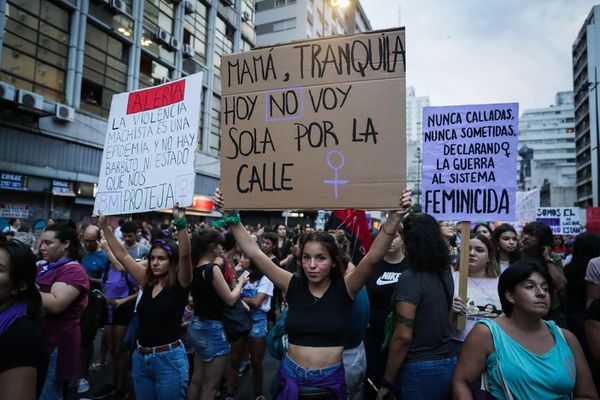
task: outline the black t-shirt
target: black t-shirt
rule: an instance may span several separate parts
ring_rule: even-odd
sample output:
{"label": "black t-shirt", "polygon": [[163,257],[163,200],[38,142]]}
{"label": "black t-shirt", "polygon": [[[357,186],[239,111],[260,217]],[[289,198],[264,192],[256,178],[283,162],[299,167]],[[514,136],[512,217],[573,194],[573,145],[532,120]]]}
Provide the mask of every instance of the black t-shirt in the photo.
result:
{"label": "black t-shirt", "polygon": [[40,395],[45,379],[49,360],[44,337],[40,327],[35,324],[30,318],[25,316],[17,319],[13,323],[0,337],[0,373],[4,372],[11,369],[21,367],[34,367],[37,371],[37,395]]}
{"label": "black t-shirt", "polygon": [[352,309],[353,301],[348,294],[344,279],[340,278],[332,282],[321,298],[317,299],[310,292],[307,280],[293,275],[288,286],[287,299],[289,308],[285,326],[288,337],[289,343],[297,345],[313,347],[326,347],[343,346],[350,329],[352,321]]}
{"label": "black t-shirt", "polygon": [[169,288],[163,288],[155,298],[152,298],[152,289],[145,290],[138,305],[137,310],[139,317],[140,326],[139,339],[140,345],[146,347],[153,347],[168,344],[176,341],[180,339],[181,327],[181,322],[185,306],[187,305],[189,292],[189,288],[183,288],[177,280],[174,285]]}
{"label": "black t-shirt", "polygon": [[213,285],[213,268],[221,268],[216,264],[212,263],[196,267],[193,271],[193,281],[191,287],[191,291],[194,303],[194,314],[203,319],[212,320],[222,320],[223,318],[220,304],[218,302],[219,300]]}
{"label": "black t-shirt", "polygon": [[600,321],[600,299],[595,299],[590,305],[587,309],[585,313],[585,319],[595,320],[596,321]]}
{"label": "black t-shirt", "polygon": [[382,330],[385,319],[389,313],[393,308],[393,294],[400,275],[409,267],[404,258],[401,262],[392,264],[382,259],[378,264],[375,271],[367,283],[367,292],[369,297],[370,309],[370,318],[369,322],[370,328]]}
{"label": "black t-shirt", "polygon": [[406,357],[407,361],[446,359],[450,353],[450,325],[448,319],[449,309],[454,287],[452,276],[449,269],[442,275],[426,272],[417,272],[409,268],[400,277],[396,288],[395,301],[406,301],[417,306],[413,331],[413,339],[409,347]]}

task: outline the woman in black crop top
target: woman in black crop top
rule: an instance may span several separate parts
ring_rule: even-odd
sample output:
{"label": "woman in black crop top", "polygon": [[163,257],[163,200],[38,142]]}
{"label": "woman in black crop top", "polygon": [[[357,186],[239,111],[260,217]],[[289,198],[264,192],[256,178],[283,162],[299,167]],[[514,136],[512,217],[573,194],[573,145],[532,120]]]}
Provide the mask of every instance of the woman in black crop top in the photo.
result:
{"label": "woman in black crop top", "polygon": [[[288,352],[280,366],[279,377],[281,390],[276,398],[288,400],[298,398],[302,392],[329,391],[341,399],[346,397],[342,357],[345,335],[350,329],[352,304],[358,292],[365,284],[390,245],[402,218],[412,207],[411,191],[405,188],[400,201],[400,211],[392,212],[370,249],[354,271],[344,275],[345,267],[339,248],[331,234],[320,232],[309,234],[301,245],[301,263],[300,276],[296,276],[274,264],[259,248],[240,222],[229,226],[242,250],[267,277],[281,290],[286,293],[289,308],[286,325],[289,342]],[[217,189],[215,193],[215,206],[220,207],[224,205],[221,191]]]}
{"label": "woman in black crop top", "polygon": [[195,400],[199,398],[203,400],[213,400],[225,369],[231,349],[224,330],[221,303],[233,306],[240,297],[241,290],[247,282],[247,273],[241,275],[234,289],[230,289],[224,278],[221,268],[214,260],[222,253],[221,244],[223,240],[219,232],[213,229],[205,229],[192,236],[192,248],[193,280],[191,290],[194,303],[194,316],[188,330],[188,336],[196,351],[194,355],[194,371],[189,390],[188,399]]}
{"label": "woman in black crop top", "polygon": [[180,339],[180,327],[184,309],[188,301],[189,289],[192,282],[192,266],[190,252],[190,241],[183,209],[175,207],[173,212],[174,218],[173,223],[178,229],[177,237],[179,246],[171,239],[154,240],[151,247],[148,267],[144,268],[133,259],[115,237],[112,231],[107,225],[105,216],[100,215],[99,224],[114,255],[143,288],[143,293],[137,307],[140,326],[136,350],[132,357],[132,374],[136,398],[141,399],[186,399],[188,383],[188,363],[183,344]]}

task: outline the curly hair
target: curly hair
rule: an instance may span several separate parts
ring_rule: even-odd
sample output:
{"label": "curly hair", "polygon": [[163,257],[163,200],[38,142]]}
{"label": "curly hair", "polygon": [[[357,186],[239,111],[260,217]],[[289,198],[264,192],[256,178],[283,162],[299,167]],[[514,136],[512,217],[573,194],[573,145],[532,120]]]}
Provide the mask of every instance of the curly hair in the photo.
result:
{"label": "curly hair", "polygon": [[406,258],[410,266],[416,271],[440,273],[448,270],[451,262],[447,244],[444,240],[437,222],[432,216],[422,213],[417,214],[413,214],[404,220],[403,225],[404,238],[406,253]]}

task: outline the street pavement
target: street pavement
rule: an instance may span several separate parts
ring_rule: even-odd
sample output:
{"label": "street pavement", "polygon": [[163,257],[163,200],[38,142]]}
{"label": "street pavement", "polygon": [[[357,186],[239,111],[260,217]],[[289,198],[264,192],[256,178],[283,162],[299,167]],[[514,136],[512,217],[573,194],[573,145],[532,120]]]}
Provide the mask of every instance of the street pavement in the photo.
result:
{"label": "street pavement", "polygon": [[[111,374],[109,365],[105,365],[90,374],[90,380],[91,390],[87,393],[80,395],[77,394],[77,380],[69,390],[68,400],[84,400],[93,398],[92,394],[109,384]],[[264,364],[263,393],[267,399],[271,399],[271,389],[274,378],[276,377],[279,365],[279,361],[273,358],[266,352]],[[238,387],[236,395],[236,400],[254,400],[254,393],[252,385],[252,373],[251,369],[242,376],[238,378]],[[94,360],[99,360],[99,353],[101,336],[99,332],[96,338],[95,343],[95,351]],[[117,400],[116,397],[107,397],[106,400]],[[131,381],[129,378],[129,383],[131,387]],[[134,396],[127,399],[134,399]]]}

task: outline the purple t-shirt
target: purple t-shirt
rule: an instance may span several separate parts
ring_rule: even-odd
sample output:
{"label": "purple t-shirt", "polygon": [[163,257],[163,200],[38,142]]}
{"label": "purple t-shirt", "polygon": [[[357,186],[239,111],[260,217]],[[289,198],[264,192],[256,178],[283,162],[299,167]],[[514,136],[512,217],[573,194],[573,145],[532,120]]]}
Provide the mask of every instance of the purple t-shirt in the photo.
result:
{"label": "purple t-shirt", "polygon": [[56,378],[58,383],[80,375],[81,353],[81,340],[80,317],[87,304],[87,297],[90,286],[89,279],[83,267],[78,262],[73,262],[52,270],[37,277],[37,282],[41,292],[49,293],[53,284],[57,282],[62,282],[79,290],[79,295],[64,311],[58,314],[45,314],[42,318],[43,331],[47,339],[49,352],[58,347],[58,370]]}
{"label": "purple t-shirt", "polygon": [[115,299],[127,297],[130,293],[130,287],[137,287],[138,285],[134,278],[129,273],[118,271],[111,265],[108,271],[107,277],[103,285],[103,290],[104,294],[107,299]]}

